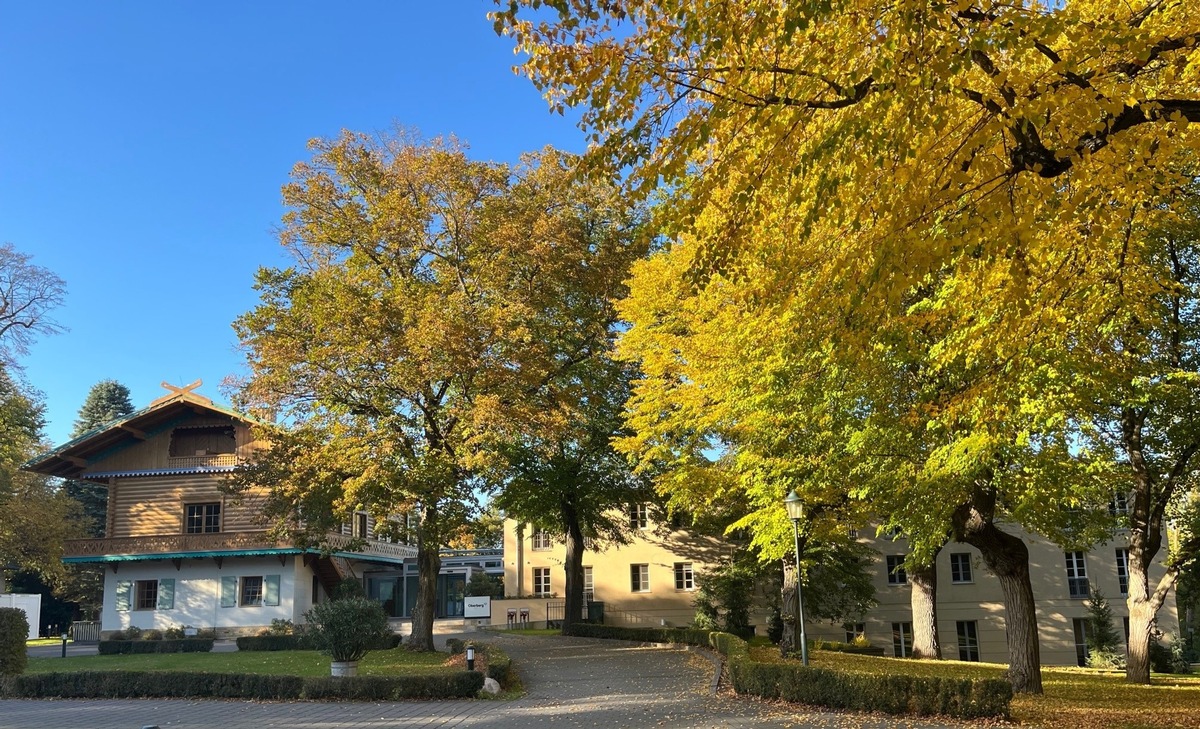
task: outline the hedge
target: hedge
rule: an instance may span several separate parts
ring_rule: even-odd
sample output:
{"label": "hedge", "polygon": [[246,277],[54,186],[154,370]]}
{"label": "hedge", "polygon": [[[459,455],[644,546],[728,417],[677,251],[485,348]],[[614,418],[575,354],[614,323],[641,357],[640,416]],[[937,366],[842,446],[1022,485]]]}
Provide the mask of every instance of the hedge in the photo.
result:
{"label": "hedge", "polygon": [[469,698],[475,696],[483,686],[483,675],[477,672],[462,672],[443,675],[380,677],[306,677],[277,675],[188,672],[84,671],[83,672],[35,674],[0,678],[0,697],[9,698],[226,698],[272,700],[341,700],[360,701]]}
{"label": "hedge", "polygon": [[[310,637],[304,634],[297,635],[275,635],[240,637],[235,640],[239,651],[274,651],[297,650],[314,650],[315,647]],[[380,643],[371,650],[390,650],[399,646],[402,639],[400,635],[393,634],[388,636]]]}
{"label": "hedge", "polygon": [[[0,676],[22,674],[27,666],[26,640],[29,630],[28,620],[24,611],[16,608],[0,608]],[[0,580],[4,575],[0,574]]]}
{"label": "hedge", "polygon": [[468,644],[473,644],[477,652],[486,653],[488,659],[486,671],[486,676],[494,679],[503,686],[507,685],[513,678],[512,660],[507,654],[497,647],[486,643],[481,643],[454,638],[448,638],[447,647],[451,655],[457,655],[463,653]]}
{"label": "hedge", "polygon": [[214,638],[182,638],[183,639],[143,640],[105,640],[98,642],[99,655],[143,654],[156,653],[181,653],[210,652],[214,643]]}
{"label": "hedge", "polygon": [[724,656],[733,688],[738,693],[832,708],[883,712],[891,714],[942,715],[959,718],[1008,717],[1013,691],[1010,682],[998,679],[964,679],[867,674],[791,664],[762,663],[751,660],[746,641],[727,633],[680,629],[648,628],[623,628],[593,625],[572,625],[569,631],[571,635],[650,642],[672,642],[713,647]]}

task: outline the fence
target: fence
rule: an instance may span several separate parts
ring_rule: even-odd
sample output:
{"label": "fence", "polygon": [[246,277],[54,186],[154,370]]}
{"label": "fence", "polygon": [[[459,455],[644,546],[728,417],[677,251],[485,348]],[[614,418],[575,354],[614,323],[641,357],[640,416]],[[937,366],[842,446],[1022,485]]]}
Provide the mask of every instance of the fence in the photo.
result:
{"label": "fence", "polygon": [[101,624],[97,621],[77,621],[72,623],[71,634],[75,642],[99,642],[100,638]]}
{"label": "fence", "polygon": [[[604,623],[604,602],[586,601],[581,611],[581,620],[586,623]],[[557,624],[561,624],[565,617],[565,602],[547,602],[546,607],[547,622],[548,627]]]}

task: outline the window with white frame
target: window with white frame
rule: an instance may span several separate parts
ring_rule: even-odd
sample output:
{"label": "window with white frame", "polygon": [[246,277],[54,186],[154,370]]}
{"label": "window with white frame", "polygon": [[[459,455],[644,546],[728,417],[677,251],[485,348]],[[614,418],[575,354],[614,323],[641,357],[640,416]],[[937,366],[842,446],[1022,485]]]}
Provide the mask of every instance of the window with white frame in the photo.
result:
{"label": "window with white frame", "polygon": [[185,534],[219,533],[221,524],[221,504],[217,502],[186,504],[185,509]]}
{"label": "window with white frame", "polygon": [[648,506],[644,503],[630,504],[629,511],[630,527],[634,529],[648,529]]}
{"label": "window with white frame", "polygon": [[631,592],[650,592],[649,573],[648,564],[633,564],[630,566],[631,588]]}
{"label": "window with white frame", "polygon": [[584,566],[583,569],[584,593],[585,601],[590,602],[594,600],[594,583],[593,568],[590,566]]}
{"label": "window with white frame", "polygon": [[865,623],[860,622],[856,623],[847,622],[843,625],[845,632],[845,641],[852,644],[856,639],[865,638]]}
{"label": "window with white frame", "polygon": [[1089,594],[1089,583],[1086,568],[1084,551],[1067,551],[1065,555],[1069,597],[1077,599],[1086,599]]}
{"label": "window with white frame", "polygon": [[547,567],[539,567],[533,569],[533,586],[534,595],[538,597],[545,597],[551,595],[551,570]]}
{"label": "window with white frame", "polygon": [[951,579],[952,583],[957,584],[973,583],[973,578],[971,564],[971,555],[968,553],[950,553]]}
{"label": "window with white frame", "polygon": [[693,564],[689,562],[674,563],[674,568],[675,590],[694,590],[695,586]]}
{"label": "window with white frame", "polygon": [[956,621],[956,628],[960,661],[980,661],[979,642],[976,621]]}
{"label": "window with white frame", "polygon": [[1128,495],[1123,492],[1116,492],[1109,503],[1109,514],[1115,516],[1120,515],[1126,515],[1129,513],[1128,502]]}
{"label": "window with white frame", "polygon": [[913,636],[911,622],[893,622],[892,625],[894,656],[900,658],[912,656]]}
{"label": "window with white frame", "polygon": [[536,551],[543,551],[552,549],[552,540],[550,534],[544,530],[536,528],[531,537],[532,549]]}
{"label": "window with white frame", "polygon": [[1129,576],[1129,571],[1128,567],[1129,561],[1129,550],[1126,548],[1119,548],[1115,550],[1116,566],[1120,595],[1124,596],[1128,596]]}
{"label": "window with white frame", "polygon": [[905,555],[886,555],[887,579],[888,585],[900,585],[907,584],[907,577],[904,565]]}

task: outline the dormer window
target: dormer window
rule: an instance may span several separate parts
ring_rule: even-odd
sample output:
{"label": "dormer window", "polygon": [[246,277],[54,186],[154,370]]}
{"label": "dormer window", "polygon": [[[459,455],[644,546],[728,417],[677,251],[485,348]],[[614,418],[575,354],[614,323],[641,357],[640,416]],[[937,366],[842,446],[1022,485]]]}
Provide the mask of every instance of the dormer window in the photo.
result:
{"label": "dormer window", "polygon": [[234,454],[236,450],[235,428],[231,426],[205,426],[203,427],[180,427],[172,431],[169,449],[169,457],[189,457],[225,454]]}

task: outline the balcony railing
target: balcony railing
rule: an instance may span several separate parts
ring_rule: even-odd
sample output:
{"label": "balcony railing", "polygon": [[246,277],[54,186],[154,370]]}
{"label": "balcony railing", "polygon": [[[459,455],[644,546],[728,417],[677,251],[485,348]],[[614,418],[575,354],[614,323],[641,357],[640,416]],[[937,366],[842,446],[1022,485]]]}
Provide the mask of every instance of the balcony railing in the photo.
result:
{"label": "balcony railing", "polygon": [[[197,552],[226,552],[261,549],[287,549],[296,546],[289,542],[272,539],[267,532],[230,532],[224,533],[159,535],[95,539],[69,540],[65,542],[64,556],[69,558],[114,555],[134,555],[179,554]],[[332,551],[357,553],[368,557],[372,556],[400,560],[417,555],[415,547],[368,540],[351,551],[355,539],[341,534],[327,534],[326,543]]]}
{"label": "balcony railing", "polygon": [[236,466],[240,463],[238,456],[232,453],[185,456],[173,456],[168,458],[168,465],[173,468],[190,468]]}

